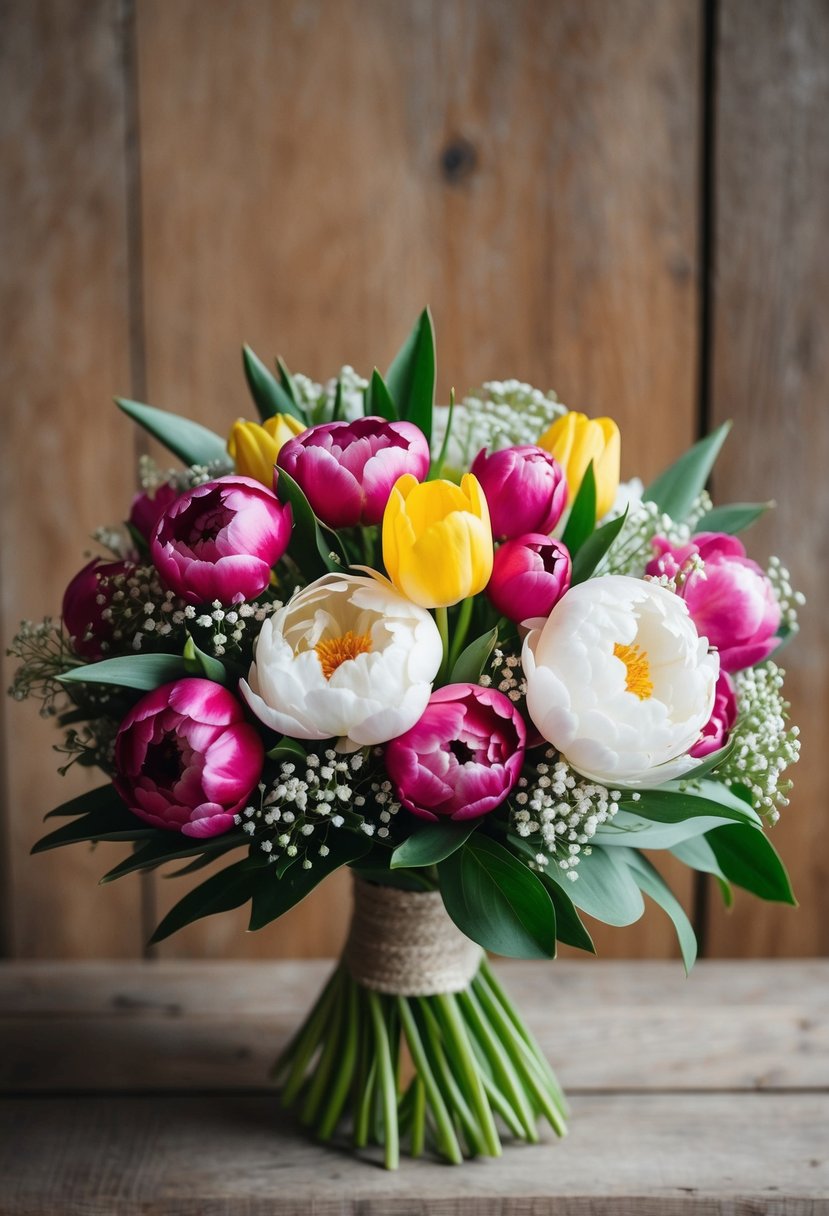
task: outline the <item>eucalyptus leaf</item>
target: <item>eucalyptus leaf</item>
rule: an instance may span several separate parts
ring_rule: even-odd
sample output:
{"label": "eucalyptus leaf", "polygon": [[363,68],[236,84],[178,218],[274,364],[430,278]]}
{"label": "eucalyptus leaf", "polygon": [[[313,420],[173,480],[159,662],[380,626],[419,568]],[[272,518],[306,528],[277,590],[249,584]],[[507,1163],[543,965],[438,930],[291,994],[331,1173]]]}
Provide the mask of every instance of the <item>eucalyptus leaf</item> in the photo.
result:
{"label": "eucalyptus leaf", "polygon": [[385,381],[400,418],[410,421],[419,427],[429,443],[431,438],[436,376],[435,338],[432,319],[429,310],[425,308],[387,371]]}
{"label": "eucalyptus leaf", "polygon": [[163,410],[123,398],[115,398],[116,403],[120,409],[157,439],[187,465],[209,465],[215,462],[229,462],[225,440],[211,430],[193,421]]}
{"label": "eucalyptus leaf", "polygon": [[628,512],[626,507],[624,514],[601,526],[585,539],[579,548],[573,561],[572,570],[571,585],[575,585],[589,579],[608,552],[625,525]]}
{"label": "eucalyptus leaf", "polygon": [[580,549],[594,531],[596,523],[597,496],[593,460],[588,465],[572,505],[562,537],[562,542],[568,550],[574,562]]}
{"label": "eucalyptus leaf", "polygon": [[143,690],[151,690],[186,675],[187,671],[184,659],[179,655],[161,654],[137,654],[103,660],[68,670],[57,678],[63,683],[100,683]]}
{"label": "eucalyptus leaf", "polygon": [[198,647],[192,636],[188,634],[182,656],[187,673],[192,676],[208,679],[225,686],[229,683],[229,676],[226,668],[220,660],[207,654]]}
{"label": "eucalyptus leaf", "polygon": [[308,419],[303,408],[295,403],[291,395],[281,384],[265,364],[248,345],[244,345],[242,351],[244,374],[252,397],[262,420],[280,414],[289,414],[307,426]]}
{"label": "eucalyptus leaf", "polygon": [[439,864],[438,871],[444,905],[456,925],[468,936],[486,949],[505,956],[521,958],[551,958],[555,956],[556,925],[554,908],[550,897],[538,876],[501,844],[477,832],[462,846]]}
{"label": "eucalyptus leaf", "polygon": [[695,533],[704,532],[717,532],[729,534],[737,534],[747,529],[776,504],[772,500],[762,503],[734,503],[715,507],[698,521],[694,529]]}
{"label": "eucalyptus leaf", "polygon": [[654,502],[660,511],[676,521],[683,521],[704,488],[719,453],[731,427],[731,422],[726,422],[695,444],[653,482],[644,492],[643,500]]}
{"label": "eucalyptus leaf", "polygon": [[596,919],[613,926],[626,926],[640,919],[645,908],[639,887],[616,849],[609,850],[594,844],[589,855],[581,855],[577,871],[578,878],[571,883],[554,863],[544,873],[563,888],[575,906]]}
{"label": "eucalyptus leaf", "polygon": [[796,902],[788,875],[775,849],[761,829],[749,825],[731,824],[708,833],[706,837],[726,879],[764,899],[796,906]]}
{"label": "eucalyptus leaf", "polygon": [[373,372],[366,391],[365,414],[371,416],[377,416],[390,421],[395,421],[398,417],[398,410],[379,371],[375,368]]}
{"label": "eucalyptus leaf", "polygon": [[302,864],[293,865],[279,877],[272,866],[265,866],[257,876],[252,893],[252,905],[249,930],[254,931],[260,929],[279,917],[307,896],[323,879],[344,865],[357,860],[369,851],[372,842],[364,835],[339,829],[329,833],[326,842],[329,851],[326,857],[313,856],[311,868],[305,869]]}
{"label": "eucalyptus leaf", "polygon": [[412,832],[413,833],[393,851],[389,866],[393,869],[429,867],[439,863],[464,844],[478,824],[478,819],[459,823],[448,821],[428,823]]}
{"label": "eucalyptus leaf", "polygon": [[498,628],[494,628],[469,643],[461,653],[453,666],[449,683],[466,683],[477,684],[489,658],[493,651],[498,639]]}
{"label": "eucalyptus leaf", "polygon": [[674,924],[686,973],[689,973],[697,958],[697,942],[693,927],[685,911],[665,881],[651,863],[634,849],[629,849],[623,856],[637,884],[641,890],[663,908]]}

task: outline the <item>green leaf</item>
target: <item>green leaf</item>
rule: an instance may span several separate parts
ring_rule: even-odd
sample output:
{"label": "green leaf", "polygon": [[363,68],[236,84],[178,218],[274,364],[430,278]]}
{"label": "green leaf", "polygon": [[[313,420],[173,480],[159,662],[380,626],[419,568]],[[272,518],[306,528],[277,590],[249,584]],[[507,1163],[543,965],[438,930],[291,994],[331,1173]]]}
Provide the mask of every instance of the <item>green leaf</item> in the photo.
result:
{"label": "green leaf", "polygon": [[156,836],[149,839],[99,880],[102,885],[139,870],[152,869],[171,861],[205,855],[211,860],[215,860],[224,853],[250,844],[250,836],[241,832],[229,832],[223,835],[196,841],[177,832],[156,831]]}
{"label": "green leaf", "polygon": [[302,864],[292,865],[281,877],[276,875],[273,866],[266,866],[257,877],[253,892],[252,906],[249,930],[254,931],[262,928],[276,919],[302,900],[326,877],[342,866],[358,859],[366,854],[371,847],[371,841],[362,833],[354,833],[340,829],[329,833],[326,843],[330,851],[326,857],[313,856],[311,869],[305,869]]}
{"label": "green leaf", "polygon": [[390,421],[395,421],[398,417],[398,411],[386,385],[379,372],[375,367],[366,390],[365,407],[365,415],[370,416],[378,416]]}
{"label": "green leaf", "polygon": [[637,884],[641,890],[663,908],[674,924],[686,973],[690,972],[697,957],[697,942],[693,927],[685,911],[664,880],[651,863],[634,849],[625,850],[624,858]]}
{"label": "green leaf", "polygon": [[252,865],[248,857],[226,867],[186,893],[163,918],[150,939],[150,944],[158,943],[187,925],[199,919],[239,907],[250,898],[257,873],[261,867]]}
{"label": "green leaf", "polygon": [[521,958],[551,958],[555,956],[556,922],[552,901],[540,879],[506,848],[477,832],[463,846],[438,865],[441,892],[446,909],[457,926],[468,936],[486,949],[505,956]]}
{"label": "green leaf", "polygon": [[293,738],[284,736],[266,753],[269,759],[285,762],[298,762],[305,765],[307,761],[307,752],[303,745]]}
{"label": "green leaf", "polygon": [[163,444],[187,465],[209,465],[218,461],[229,463],[225,440],[212,431],[198,423],[169,412],[123,398],[114,398],[118,407]]}
{"label": "green leaf", "polygon": [[671,849],[680,843],[693,838],[701,837],[706,833],[718,827],[724,826],[733,821],[724,815],[702,814],[673,823],[654,822],[623,810],[619,810],[613,820],[599,828],[594,837],[594,842],[606,848],[629,847],[652,849]]}
{"label": "green leaf", "polygon": [[704,488],[720,450],[731,427],[731,422],[726,422],[694,445],[652,483],[643,494],[644,500],[654,502],[662,513],[666,514],[676,521],[683,520]]}
{"label": "green leaf", "polygon": [[344,410],[343,388],[342,379],[338,377],[336,385],[334,403],[332,411],[331,421],[339,421],[343,420]]}
{"label": "green leaf", "polygon": [[[593,941],[578,915],[576,908],[563,886],[552,880],[544,870],[537,870],[537,874],[551,898],[556,915],[556,935],[558,941],[593,954],[597,953]],[[509,846],[513,852],[531,859],[535,858],[538,849],[529,841],[510,832],[507,837]]]}
{"label": "green leaf", "polygon": [[619,807],[639,817],[661,823],[676,823],[698,816],[711,815],[728,820],[757,824],[761,822],[755,811],[724,786],[716,782],[701,780],[698,790],[663,787],[643,790],[635,801],[630,793],[624,792],[619,800]]}
{"label": "green leaf", "polygon": [[38,840],[30,851],[35,854],[73,843],[103,841],[131,841],[152,839],[158,835],[159,829],[150,826],[133,813],[119,800],[118,806],[113,805],[95,810],[81,816],[76,816],[59,828]]}
{"label": "green leaf", "polygon": [[307,425],[307,416],[304,410],[294,402],[290,394],[252,350],[249,346],[244,345],[242,351],[244,373],[252,397],[262,420],[281,413],[288,414]]}
{"label": "green leaf", "polygon": [[57,678],[63,683],[100,683],[143,690],[151,690],[186,675],[187,671],[184,659],[180,656],[167,654],[138,654],[104,660],[68,670]]}
{"label": "green leaf", "polygon": [[51,810],[44,818],[49,819],[55,817],[75,816],[92,812],[124,809],[124,803],[110,782],[104,785],[83,793]]}
{"label": "green leaf", "polygon": [[574,561],[577,553],[594,531],[596,522],[596,485],[592,460],[587,468],[575,498],[561,539]]}
{"label": "green leaf", "polygon": [[628,513],[626,508],[624,514],[603,525],[586,538],[580,547],[573,561],[571,585],[575,585],[588,579],[608,552],[624,526]]}
{"label": "green leaf", "polygon": [[447,423],[438,457],[432,464],[426,480],[440,479],[446,459],[450,441],[454,419],[455,405],[455,391],[452,387],[450,394]]}
{"label": "green leaf", "polygon": [[413,329],[393,361],[386,374],[385,381],[400,418],[410,421],[419,427],[429,443],[431,439],[433,404],[435,392],[436,368],[434,329],[430,313],[427,308],[421,314]]}
{"label": "green leaf", "polygon": [[459,823],[449,821],[430,823],[416,830],[392,852],[390,863],[392,869],[429,867],[436,864],[448,857],[464,844],[478,824],[478,819]]}
{"label": "green leaf", "polygon": [[697,871],[710,874],[716,878],[726,907],[731,907],[733,903],[733,894],[731,886],[724,874],[708,841],[703,835],[683,841],[671,848],[671,852],[684,864]]}
{"label": "green leaf", "polygon": [[695,533],[704,532],[717,532],[729,534],[736,534],[745,530],[776,505],[773,500],[762,503],[735,503],[715,507],[698,521],[694,529]]}
{"label": "green leaf", "polygon": [[[291,504],[293,519],[293,528],[288,552],[310,581],[330,572],[344,573],[348,564],[340,542],[335,532],[325,527],[315,515],[302,489],[286,471],[277,466],[277,492],[280,500]],[[331,558],[332,553],[336,554],[340,561]]]}
{"label": "green leaf", "polygon": [[207,654],[198,647],[192,636],[188,634],[188,638],[184,648],[182,657],[187,674],[197,677],[205,678],[226,686],[229,681],[227,670],[221,661]]}
{"label": "green leaf", "polygon": [[298,391],[292,375],[281,356],[277,356],[276,361],[277,371],[280,385],[299,409],[304,412],[300,395]]}
{"label": "green leaf", "polygon": [[731,824],[711,831],[706,838],[726,878],[763,899],[796,906],[796,902],[788,875],[776,851],[761,829],[749,825]]}
{"label": "green leaf", "polygon": [[572,882],[566,879],[565,872],[552,863],[545,874],[563,888],[576,907],[598,920],[614,926],[627,926],[641,918],[644,908],[641,892],[630,871],[618,855],[619,849],[608,850],[594,844],[590,854],[581,856],[578,867],[578,878]]}
{"label": "green leaf", "polygon": [[461,653],[453,666],[449,683],[468,683],[477,684],[498,639],[498,629],[496,627],[469,643]]}
{"label": "green leaf", "polygon": [[725,746],[705,757],[698,765],[683,776],[682,782],[696,782],[719,767],[732,753],[736,744],[736,738],[732,738]]}

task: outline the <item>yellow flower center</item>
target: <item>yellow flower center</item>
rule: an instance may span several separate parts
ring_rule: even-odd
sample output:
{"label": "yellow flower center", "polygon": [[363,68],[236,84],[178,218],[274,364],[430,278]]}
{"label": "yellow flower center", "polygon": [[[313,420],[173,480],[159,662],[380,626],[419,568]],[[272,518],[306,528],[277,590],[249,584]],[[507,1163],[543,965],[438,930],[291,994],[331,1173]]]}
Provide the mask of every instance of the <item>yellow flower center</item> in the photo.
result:
{"label": "yellow flower center", "polygon": [[647,653],[635,645],[627,645],[616,643],[614,647],[614,655],[624,663],[626,668],[626,689],[642,700],[651,698],[654,686],[650,676],[650,668]]}
{"label": "yellow flower center", "polygon": [[371,639],[367,634],[358,635],[350,630],[341,636],[322,640],[314,648],[319,658],[325,679],[329,680],[340,665],[347,661],[355,659],[358,655],[370,652],[372,648]]}

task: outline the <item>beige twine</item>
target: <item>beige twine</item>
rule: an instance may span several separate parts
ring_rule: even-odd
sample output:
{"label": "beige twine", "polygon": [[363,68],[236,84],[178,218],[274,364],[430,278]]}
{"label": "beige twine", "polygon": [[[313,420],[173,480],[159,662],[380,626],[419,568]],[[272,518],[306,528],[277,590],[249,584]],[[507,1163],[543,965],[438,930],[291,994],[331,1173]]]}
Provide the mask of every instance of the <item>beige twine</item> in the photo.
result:
{"label": "beige twine", "polygon": [[413,892],[367,882],[354,876],[354,910],[344,960],[353,978],[365,987],[383,993],[405,996],[422,996],[463,991],[474,978],[484,952],[457,928],[446,912],[439,891]]}

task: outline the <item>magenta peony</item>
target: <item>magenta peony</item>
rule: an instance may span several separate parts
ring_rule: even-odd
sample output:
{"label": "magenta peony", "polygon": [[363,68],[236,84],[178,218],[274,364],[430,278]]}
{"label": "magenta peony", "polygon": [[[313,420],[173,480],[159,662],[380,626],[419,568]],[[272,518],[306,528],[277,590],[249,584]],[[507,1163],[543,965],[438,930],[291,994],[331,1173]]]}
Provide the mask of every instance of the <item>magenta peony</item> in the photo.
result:
{"label": "magenta peony", "polygon": [[758,564],[747,557],[744,546],[735,536],[717,533],[698,533],[687,545],[675,546],[660,536],[653,541],[656,555],[647,566],[647,574],[672,578],[682,573],[689,559],[697,557],[704,563],[704,570],[691,572],[679,580],[679,593],[685,601],[699,633],[707,637],[711,646],[718,649],[722,671],[733,672],[752,666],[766,658],[779,643],[776,634],[781,618],[781,613],[770,581]]}
{"label": "magenta peony", "polygon": [[209,837],[228,831],[259,780],[265,748],[256,729],[245,721],[242,705],[221,685],[205,679],[188,678],[158,688],[141,698],[120,725],[115,744],[115,789],[134,813],[157,828],[176,830],[190,837]]}
{"label": "magenta peony", "polygon": [[536,617],[547,617],[555,605],[570,586],[572,565],[569,553],[564,544],[540,533],[530,533],[505,542],[495,552],[492,575],[485,591],[496,611],[517,623]]}
{"label": "magenta peony", "polygon": [[381,520],[393,486],[401,474],[410,473],[420,482],[427,474],[430,462],[429,445],[417,425],[404,421],[391,422],[370,416],[350,422],[334,422],[312,427],[282,445],[277,458],[277,466],[285,470],[301,487],[318,517],[331,528],[378,524]]}
{"label": "magenta peony", "polygon": [[80,656],[91,661],[97,661],[106,655],[112,636],[113,628],[106,615],[114,589],[112,578],[129,573],[134,567],[131,562],[105,562],[97,558],[91,561],[74,576],[64,592],[62,608],[62,620],[73,650]]}
{"label": "magenta peony", "polygon": [[549,533],[557,524],[567,503],[568,489],[564,472],[551,454],[534,445],[522,445],[499,450],[488,456],[485,448],[480,451],[470,469],[479,480],[489,507],[493,536],[496,540],[511,539],[527,533]]}
{"label": "magenta peony", "polygon": [[730,677],[725,671],[721,671],[715,688],[714,707],[707,723],[703,728],[700,738],[690,750],[689,754],[694,757],[700,759],[720,749],[726,745],[737,717],[737,700],[735,687]]}
{"label": "magenta peony", "polygon": [[227,476],[188,491],[175,500],[160,517],[150,546],[152,559],[165,585],[193,605],[217,600],[226,606],[254,598],[268,587],[272,568],[286,550],[291,534],[292,521],[291,508],[282,504],[270,490],[248,477]]}
{"label": "magenta peony", "polygon": [[158,486],[153,496],[144,491],[134,496],[131,506],[129,522],[138,533],[149,543],[161,516],[179,496],[180,491],[168,483],[164,483]]}
{"label": "magenta peony", "polygon": [[387,745],[385,756],[386,768],[402,804],[417,816],[431,820],[446,818],[465,820],[480,817],[500,805],[514,787],[522,768],[526,733],[523,719],[514,704],[499,691],[470,684],[452,684],[434,692],[421,719],[414,726]]}

